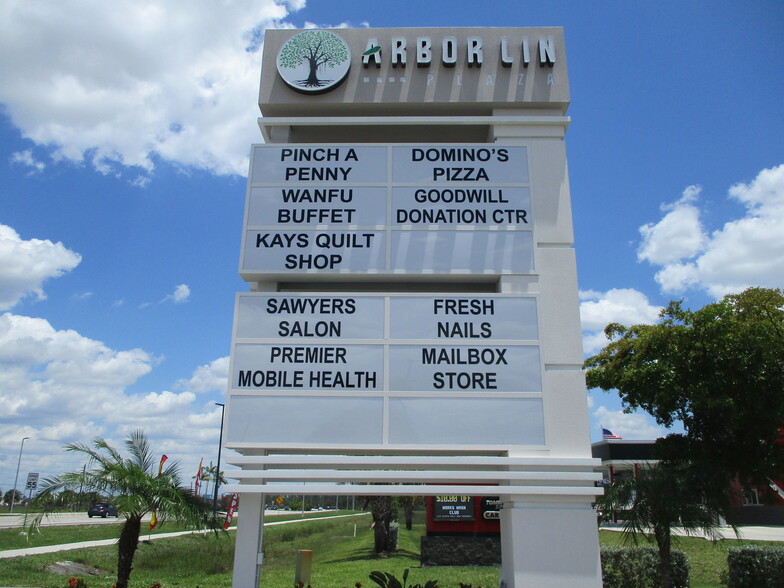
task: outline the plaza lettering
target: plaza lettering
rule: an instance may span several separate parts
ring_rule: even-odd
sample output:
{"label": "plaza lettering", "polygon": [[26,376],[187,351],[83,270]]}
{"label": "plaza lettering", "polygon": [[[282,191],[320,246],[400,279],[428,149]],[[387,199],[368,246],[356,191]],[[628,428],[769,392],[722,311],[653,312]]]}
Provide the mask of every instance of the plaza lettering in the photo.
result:
{"label": "plaza lettering", "polygon": [[239,370],[238,387],[271,388],[302,388],[304,385],[304,371],[299,371],[289,372],[285,371],[265,370]]}
{"label": "plaza lettering", "polygon": [[312,224],[320,224],[351,223],[356,209],[306,209],[302,210],[294,209],[278,209],[277,223]]}
{"label": "plaza lettering", "polygon": [[418,203],[506,203],[510,202],[503,195],[503,190],[499,189],[495,190],[491,189],[417,189],[414,193],[414,200]]}
{"label": "plaza lettering", "polygon": [[415,63],[418,68],[430,67],[434,59],[434,54],[440,54],[440,62],[443,67],[450,68],[455,67],[462,54],[467,67],[481,67],[484,61],[485,51],[497,53],[499,61],[503,67],[512,67],[517,59],[522,67],[527,68],[531,62],[531,46],[536,43],[539,67],[553,67],[557,59],[554,36],[541,36],[533,42],[527,35],[515,41],[503,35],[497,47],[486,48],[482,38],[477,36],[470,36],[461,41],[456,36],[446,36],[435,42],[428,36],[419,36],[412,42],[405,37],[393,37],[386,48],[380,45],[377,38],[373,37],[367,39],[365,50],[361,58],[364,69],[373,66],[381,68],[382,55],[388,54],[392,67],[407,67],[409,48],[415,56]]}
{"label": "plaza lettering", "polygon": [[286,167],[284,175],[286,181],[346,181],[352,169],[351,167]]}
{"label": "plaza lettering", "polygon": [[[498,237],[479,244],[495,270],[531,271],[531,235],[505,233],[532,227],[533,221],[529,208],[530,196],[526,147],[490,144],[403,144],[382,148],[378,146],[314,145],[270,147],[254,150],[253,183],[249,196],[246,240],[241,272],[272,273],[382,273],[405,271],[448,273],[454,268],[467,269],[480,262],[480,254],[464,244],[468,228],[498,230]],[[450,245],[422,251],[423,256],[404,254],[402,248],[413,242],[419,249],[427,230],[443,230],[445,239],[452,239],[448,230],[455,230],[454,251],[448,251]],[[471,332],[472,327],[442,325],[441,338],[448,332]],[[473,335],[487,334],[476,321]],[[522,256],[508,256],[513,247]]]}
{"label": "plaza lettering", "polygon": [[269,389],[292,388],[307,388],[372,389],[377,387],[378,383],[377,373],[368,371],[342,371],[318,370],[302,371],[298,370],[293,372],[270,370],[239,370],[237,388],[265,388]]}
{"label": "plaza lettering", "polygon": [[413,209],[409,210],[401,209],[396,209],[395,214],[396,223],[401,224],[485,224],[487,221],[487,211],[474,209]]}
{"label": "plaza lettering", "polygon": [[313,203],[331,203],[337,201],[344,203],[350,203],[353,199],[353,189],[336,188],[322,189],[284,189],[282,191],[283,202],[287,203],[291,202],[296,203],[304,202]]}
{"label": "plaza lettering", "polygon": [[487,171],[483,168],[463,167],[433,167],[433,181],[443,180],[448,181],[490,181]]}
{"label": "plaza lettering", "polygon": [[433,376],[433,387],[436,389],[452,388],[465,389],[497,389],[497,374],[492,372],[436,372]]}
{"label": "plaza lettering", "polygon": [[395,220],[397,224],[488,224],[488,218],[491,224],[528,224],[527,211],[520,209],[501,209],[488,211],[481,209],[436,209],[427,208],[423,209],[395,209]]}
{"label": "plaza lettering", "polygon": [[434,314],[475,315],[491,315],[495,314],[495,300],[491,299],[457,298],[435,298],[433,302],[434,308]]}
{"label": "plaza lettering", "polygon": [[504,348],[484,348],[458,347],[456,348],[422,348],[422,363],[426,365],[438,365],[442,364],[457,365],[476,365],[480,364],[489,365],[508,365],[505,355],[508,349]]}
{"label": "plaza lettering", "polygon": [[296,346],[272,346],[270,350],[270,362],[302,364],[309,364],[318,363],[322,364],[341,363],[345,364],[347,351],[346,347],[330,347],[326,346],[320,347]]}
{"label": "plaza lettering", "polygon": [[372,233],[362,233],[344,232],[342,233],[319,233],[315,235],[315,242],[316,246],[323,249],[338,248],[367,248],[371,247],[371,243],[375,235]]}
{"label": "plaza lettering", "polygon": [[[322,249],[345,248],[370,248],[375,234],[373,233],[337,232],[335,233],[315,233],[313,240],[315,246]],[[256,247],[277,248],[290,248],[294,246],[301,248],[306,248],[310,246],[310,235],[306,233],[258,233],[256,239]]]}
{"label": "plaza lettering", "polygon": [[317,269],[334,269],[340,265],[343,260],[343,256],[338,254],[288,254],[285,258],[284,268],[289,269],[302,269],[306,270]]}
{"label": "plaza lettering", "polygon": [[309,236],[305,233],[277,233],[273,234],[269,233],[263,234],[259,233],[256,237],[256,247],[275,248],[275,247],[286,248],[290,248],[294,246],[301,248],[307,248],[309,245]]}
{"label": "plaza lettering", "polygon": [[471,322],[447,322],[437,322],[437,334],[439,338],[488,338],[492,337],[492,333],[491,324],[487,322],[482,322],[479,326]]}
{"label": "plaza lettering", "polygon": [[[322,233],[313,234],[312,244],[319,249],[371,248],[375,233],[359,233],[348,231],[350,232]],[[302,269],[306,270],[319,269],[336,269],[343,261],[343,255],[336,253],[328,254],[286,254],[284,265],[285,269]],[[296,247],[302,249],[311,247],[311,235],[307,233],[256,233],[256,248],[291,248]]]}
{"label": "plaza lettering", "polygon": [[[400,224],[527,224],[527,210],[521,209],[445,208],[427,208],[395,209],[395,223]],[[421,188],[414,191],[413,198],[415,202],[436,204],[453,203],[506,204],[510,202],[504,195],[503,189],[482,188],[478,189],[459,188],[427,189]],[[474,181],[478,181],[480,174],[478,173]],[[437,174],[434,168],[434,180]]]}
{"label": "plaza lettering", "polygon": [[302,314],[306,313],[315,314],[353,314],[356,309],[356,301],[352,298],[345,299],[335,298],[273,298],[267,299],[266,312],[270,314],[284,313],[297,314]]}
{"label": "plaza lettering", "polygon": [[342,330],[342,323],[339,321],[319,321],[315,322],[305,321],[281,321],[279,324],[278,335],[282,337],[340,337]]}
{"label": "plaza lettering", "polygon": [[319,148],[283,148],[281,151],[281,157],[280,161],[308,162],[313,161],[319,162],[342,161],[359,161],[355,149],[349,148],[342,150],[338,147],[332,148]]}
{"label": "plaza lettering", "polygon": [[411,151],[411,161],[416,162],[426,161],[431,162],[487,162],[494,159],[500,162],[507,162],[509,158],[509,151],[505,148],[413,148]]}
{"label": "plaza lettering", "polygon": [[340,388],[344,389],[365,388],[375,388],[377,385],[377,376],[376,372],[359,371],[310,371],[309,385],[314,388]]}

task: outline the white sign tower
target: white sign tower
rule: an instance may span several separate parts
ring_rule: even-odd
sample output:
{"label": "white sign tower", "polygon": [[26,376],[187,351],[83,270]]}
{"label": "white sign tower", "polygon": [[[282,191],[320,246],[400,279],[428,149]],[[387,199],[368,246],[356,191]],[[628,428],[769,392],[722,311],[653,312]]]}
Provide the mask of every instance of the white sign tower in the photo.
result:
{"label": "white sign tower", "polygon": [[558,28],[267,30],[259,101],[264,144],[252,147],[239,271],[252,292],[237,294],[224,446],[237,452],[238,482],[225,489],[242,494],[233,587],[257,586],[261,555],[264,494],[390,495],[484,495],[491,488],[501,499],[502,584],[508,588],[527,586],[601,586],[598,537],[592,503],[598,491],[588,431],[569,188],[564,141],[569,93],[562,29]]}

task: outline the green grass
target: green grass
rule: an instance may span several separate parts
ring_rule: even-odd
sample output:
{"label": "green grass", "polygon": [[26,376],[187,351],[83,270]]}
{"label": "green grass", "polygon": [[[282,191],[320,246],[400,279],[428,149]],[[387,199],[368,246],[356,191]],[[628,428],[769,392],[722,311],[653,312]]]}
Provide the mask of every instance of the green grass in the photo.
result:
{"label": "green grass", "polygon": [[[293,585],[297,550],[304,549],[314,550],[311,584],[316,588],[329,587],[353,587],[359,581],[366,587],[375,585],[367,578],[370,572],[376,570],[394,573],[400,579],[404,569],[410,568],[409,582],[422,583],[430,579],[438,579],[441,586],[457,586],[459,581],[476,586],[494,587],[498,585],[499,570],[493,567],[421,568],[419,562],[420,538],[424,532],[423,512],[410,532],[401,526],[397,552],[383,559],[372,556],[373,534],[369,526],[369,517],[358,518],[357,537],[353,537],[353,522],[351,518],[343,519],[333,524],[324,522],[289,528],[283,535],[266,530],[265,564],[262,568],[262,586],[266,588],[284,588]],[[314,527],[313,532],[307,532],[306,527]]]}
{"label": "green grass", "polygon": [[[121,517],[116,524],[109,523],[103,524],[88,524],[77,526],[70,526],[42,527],[31,533],[20,533],[20,528],[6,529],[0,529],[0,551],[42,546],[106,539],[115,539],[119,536],[120,528],[123,520]],[[158,527],[153,531],[153,535],[187,529],[184,527],[173,524],[167,524],[162,528]],[[148,535],[147,526],[143,524],[143,537]]]}
{"label": "green grass", "polygon": [[[120,527],[124,520],[121,516],[115,524],[111,523],[58,526],[43,526],[31,533],[20,534],[21,529],[17,528],[5,529],[0,529],[0,551],[50,545],[71,543],[94,540],[115,539],[119,536]],[[188,530],[185,526],[170,522],[163,525],[159,525],[152,531],[152,535]],[[287,515],[277,515],[273,517],[267,517],[267,522],[288,520],[301,518],[300,512]],[[146,538],[149,534],[147,523],[142,523],[142,538]],[[325,512],[306,513],[306,518],[325,516]]]}
{"label": "green grass", "polygon": [[[372,570],[391,572],[400,577],[404,569],[411,568],[409,580],[417,584],[436,578],[442,587],[457,587],[459,582],[487,588],[498,585],[499,569],[492,567],[455,567],[421,568],[419,564],[419,540],[424,531],[423,513],[418,513],[414,528],[411,532],[401,527],[398,551],[386,558],[376,558],[371,555],[373,539],[368,516],[356,516],[358,536],[354,537],[353,517],[299,524],[266,527],[264,533],[265,562],[262,571],[262,587],[267,588],[285,588],[293,586],[297,550],[308,549],[314,552],[312,583],[313,588],[352,588],[358,581],[366,588],[375,586],[367,577]],[[218,535],[190,535],[141,543],[134,564],[131,588],[147,588],[156,581],[166,588],[230,588],[233,561],[234,533]],[[35,586],[43,588],[63,588],[66,584],[64,577],[46,573],[44,567],[52,562],[67,560],[76,561],[107,570],[104,576],[86,579],[90,588],[112,585],[116,563],[116,546],[110,546],[0,560],[0,586]],[[702,539],[680,538],[676,547],[688,553],[691,563],[692,587],[720,587],[720,574],[726,567],[727,548],[732,545],[753,543],[727,540],[714,544]],[[45,530],[44,535],[52,535],[49,542],[55,542],[54,537],[68,537],[67,542],[87,540],[90,533],[105,533],[115,525],[90,525],[76,528],[60,527]],[[600,540],[604,545],[621,544],[623,537],[619,532],[600,531]],[[284,520],[285,516],[268,517],[268,522]],[[162,532],[172,531],[172,526],[166,525]],[[287,518],[300,518],[298,512]],[[327,513],[314,513],[310,516],[323,516]]]}

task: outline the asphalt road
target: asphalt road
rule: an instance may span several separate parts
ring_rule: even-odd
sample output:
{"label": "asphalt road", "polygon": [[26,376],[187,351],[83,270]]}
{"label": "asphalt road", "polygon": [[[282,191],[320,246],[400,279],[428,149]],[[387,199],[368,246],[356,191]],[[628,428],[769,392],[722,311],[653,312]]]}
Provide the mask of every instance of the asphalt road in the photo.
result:
{"label": "asphalt road", "polygon": [[[86,512],[75,512],[73,513],[57,513],[49,515],[42,520],[41,526],[61,526],[87,524],[109,524],[121,522],[125,519],[121,516],[119,518],[111,517],[104,518],[100,517],[95,517],[89,518]],[[22,528],[24,520],[24,512],[19,513],[15,512],[11,514],[5,513],[0,513],[0,529],[7,528]],[[269,510],[265,510],[265,517],[288,514],[295,514],[300,511]],[[36,513],[30,513],[28,516],[28,525],[34,514]],[[141,520],[149,521],[151,515],[147,515]]]}
{"label": "asphalt road", "polygon": [[[58,513],[47,516],[41,521],[41,526],[61,526],[87,524],[111,524],[124,520],[123,518],[107,517],[108,518],[95,517],[89,518],[86,512],[77,512],[75,513]],[[22,527],[24,522],[24,512],[20,513],[15,512],[11,514],[0,514],[0,529],[7,528]],[[30,513],[27,518],[29,523],[34,515],[34,513]],[[142,520],[150,520],[148,516]]]}

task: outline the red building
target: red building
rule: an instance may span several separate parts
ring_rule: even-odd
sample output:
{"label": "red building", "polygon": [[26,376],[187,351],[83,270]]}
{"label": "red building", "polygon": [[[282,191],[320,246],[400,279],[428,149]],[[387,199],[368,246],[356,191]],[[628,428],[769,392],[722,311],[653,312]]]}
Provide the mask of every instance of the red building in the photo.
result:
{"label": "red building", "polygon": [[[761,487],[752,485],[747,488],[737,481],[732,484],[732,522],[739,525],[784,525],[784,481],[780,480]],[[634,475],[641,466],[655,464],[653,457],[653,448],[655,441],[619,440],[605,440],[592,444],[592,456],[602,460],[601,470],[607,483]]]}

